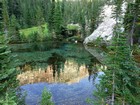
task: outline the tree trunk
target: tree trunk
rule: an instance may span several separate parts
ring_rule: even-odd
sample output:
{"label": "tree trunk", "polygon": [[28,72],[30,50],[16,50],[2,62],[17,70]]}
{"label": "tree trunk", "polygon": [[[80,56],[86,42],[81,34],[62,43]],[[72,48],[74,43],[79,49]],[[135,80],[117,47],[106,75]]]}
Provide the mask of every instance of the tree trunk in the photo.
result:
{"label": "tree trunk", "polygon": [[125,99],[123,99],[123,104],[121,105],[125,105]]}
{"label": "tree trunk", "polygon": [[4,31],[5,36],[5,40],[9,39],[8,38],[8,29],[6,27]]}
{"label": "tree trunk", "polygon": [[135,26],[136,20],[136,16],[134,16],[132,27],[130,33],[130,45],[133,46],[133,38]]}
{"label": "tree trunk", "polygon": [[115,72],[113,71],[112,77],[113,75],[112,80],[112,96],[111,105],[114,105],[114,101],[115,95],[114,90],[115,92]]}

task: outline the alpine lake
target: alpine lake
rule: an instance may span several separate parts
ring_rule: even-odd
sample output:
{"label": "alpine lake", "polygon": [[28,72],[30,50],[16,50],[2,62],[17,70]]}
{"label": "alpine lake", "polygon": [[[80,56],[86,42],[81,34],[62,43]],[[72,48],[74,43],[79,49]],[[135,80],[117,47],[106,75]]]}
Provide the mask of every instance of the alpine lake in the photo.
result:
{"label": "alpine lake", "polygon": [[16,59],[16,66],[20,73],[17,77],[19,81],[20,85],[21,93],[26,93],[25,101],[26,105],[39,105],[41,98],[42,91],[43,91],[45,87],[52,95],[52,101],[53,101],[55,105],[90,105],[85,101],[89,98],[94,98],[93,93],[93,92],[96,88],[95,89],[95,84],[98,80],[96,76],[98,71],[98,67],[101,67],[101,63],[92,55],[87,51],[86,51],[84,46],[82,45],[84,44],[77,43],[55,42],[42,42],[40,43],[34,43],[14,44],[10,45],[11,51],[12,49],[12,54]]}

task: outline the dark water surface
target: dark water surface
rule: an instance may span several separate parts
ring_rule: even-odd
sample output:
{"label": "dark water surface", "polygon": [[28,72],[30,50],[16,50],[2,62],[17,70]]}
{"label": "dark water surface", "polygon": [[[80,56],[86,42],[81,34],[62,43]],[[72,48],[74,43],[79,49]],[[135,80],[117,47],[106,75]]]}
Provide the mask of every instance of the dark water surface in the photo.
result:
{"label": "dark water surface", "polygon": [[21,71],[17,78],[20,80],[21,88],[21,89],[27,93],[26,100],[26,104],[29,105],[39,105],[39,102],[41,98],[41,94],[44,88],[46,87],[52,94],[52,98],[55,104],[56,105],[88,105],[85,100],[88,98],[93,98],[93,91],[95,88],[94,83],[94,79],[95,75],[91,75],[96,72],[97,72],[97,70],[100,65],[100,64],[96,58],[95,58],[90,54],[86,51],[82,44],[74,44],[58,42],[48,42],[46,43],[36,43],[26,44],[10,45],[13,52],[13,54],[18,60],[17,66]]}

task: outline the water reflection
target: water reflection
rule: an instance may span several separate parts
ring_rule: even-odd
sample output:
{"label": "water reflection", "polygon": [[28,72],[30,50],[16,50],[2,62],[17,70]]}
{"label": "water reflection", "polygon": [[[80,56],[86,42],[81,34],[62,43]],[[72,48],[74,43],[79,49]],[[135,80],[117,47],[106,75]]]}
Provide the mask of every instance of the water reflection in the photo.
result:
{"label": "water reflection", "polygon": [[[41,94],[44,88],[46,87],[52,94],[52,99],[55,104],[56,105],[89,105],[86,101],[87,98],[94,98],[93,93],[92,95],[94,89],[96,89],[94,84],[93,83],[93,78],[95,82],[96,85],[96,83],[98,84],[100,79],[98,77],[103,74],[103,72],[99,72],[98,71],[97,76],[93,75],[90,75],[90,82],[88,77],[89,73],[87,68],[85,65],[80,66],[78,70],[78,65],[74,64],[75,62],[72,60],[67,60],[65,63],[64,68],[65,70],[60,72],[60,77],[59,79],[56,75],[55,79],[53,76],[53,72],[51,70],[50,77],[48,77],[48,83],[46,82],[41,82],[32,84],[28,84],[21,86],[22,92],[26,91],[27,95],[25,101],[26,99],[26,105],[39,105],[40,100],[41,98]],[[47,74],[47,72],[40,71],[40,76],[43,77],[47,76],[43,74]],[[104,67],[102,66],[97,64],[96,66],[98,66],[97,69],[101,69]],[[72,66],[73,64],[77,66]],[[73,67],[72,68],[72,69],[69,68]],[[37,74],[39,74],[38,71]],[[68,81],[65,80],[69,79],[68,80]],[[50,83],[53,82],[55,83]],[[98,68],[99,67],[101,68]]]}
{"label": "water reflection", "polygon": [[[59,59],[57,59],[52,63],[48,62],[51,63],[46,67],[44,69],[40,68],[37,70],[31,70],[24,72],[19,75],[18,76],[19,81],[20,79],[20,84],[22,85],[27,84],[40,82],[57,83],[65,83],[70,84],[78,82],[83,78],[86,77],[91,74],[92,71],[88,69],[86,65],[85,64],[81,65],[80,65],[73,60],[75,59],[68,59],[62,63],[61,61],[61,64],[56,64],[58,63],[57,60]],[[51,62],[52,60],[52,59],[51,57],[48,61],[50,61],[51,58]]]}
{"label": "water reflection", "polygon": [[[64,64],[66,60],[64,57],[56,53],[52,53],[52,57],[50,57],[47,61],[48,65],[50,65],[50,70],[51,68],[53,72],[53,76],[55,79],[56,75],[58,75],[59,78],[60,74],[60,73],[63,69],[64,71],[64,65],[66,64]],[[47,71],[47,70],[46,69],[46,71]]]}
{"label": "water reflection", "polygon": [[[52,94],[53,96],[53,100],[55,103],[55,105],[88,105],[85,101],[87,97],[91,97],[93,96],[92,92],[95,87],[93,83],[94,78],[96,82],[96,76],[91,74],[96,73],[99,69],[100,64],[98,60],[85,50],[85,49],[82,44],[69,44],[63,43],[61,44],[56,46],[52,48],[51,47],[51,46],[47,47],[48,45],[42,47],[43,51],[38,51],[38,49],[32,50],[34,51],[29,51],[25,49],[22,49],[22,51],[26,51],[27,52],[22,52],[21,53],[21,49],[13,49],[13,51],[17,51],[16,52],[12,54],[17,54],[17,59],[19,59],[19,65],[21,72],[17,77],[20,81],[21,88],[20,86],[20,88],[27,92],[26,100],[26,104],[29,105],[37,105],[41,97],[41,93],[45,86],[46,87],[47,87]],[[30,46],[27,47],[30,48]]]}
{"label": "water reflection", "polygon": [[21,87],[22,90],[27,92],[27,95],[25,101],[26,99],[26,105],[39,105],[40,100],[41,98],[41,94],[43,90],[45,87],[52,93],[52,97],[53,101],[55,104],[56,105],[90,105],[88,104],[87,104],[86,99],[90,97],[91,98],[93,98],[93,94],[92,93],[95,88],[95,86],[91,83],[93,82],[89,82],[87,78],[89,77],[86,77],[84,78],[77,83],[71,84],[71,85],[63,83],[57,83],[49,84],[45,82],[46,83],[42,82],[44,83],[27,84],[22,86]]}

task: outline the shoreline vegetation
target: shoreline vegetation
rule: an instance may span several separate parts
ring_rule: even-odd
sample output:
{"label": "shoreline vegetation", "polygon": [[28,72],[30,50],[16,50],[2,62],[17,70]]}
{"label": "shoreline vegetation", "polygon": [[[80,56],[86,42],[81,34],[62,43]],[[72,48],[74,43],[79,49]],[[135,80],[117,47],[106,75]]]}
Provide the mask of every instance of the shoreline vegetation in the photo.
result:
{"label": "shoreline vegetation", "polygon": [[[140,102],[140,34],[140,0],[71,0],[0,0],[0,94],[0,104],[5,105],[25,105],[25,100],[26,96],[23,96],[22,93],[17,94],[17,88],[19,85],[19,81],[17,80],[17,76],[21,71],[19,65],[22,66],[28,63],[40,62],[41,63],[45,62],[49,60],[53,64],[52,68],[54,68],[54,76],[56,72],[55,70],[61,68],[55,63],[64,63],[67,57],[73,57],[78,64],[78,66],[85,63],[86,67],[90,69],[88,72],[90,76],[91,71],[100,71],[101,69],[95,67],[97,59],[92,57],[88,55],[83,46],[91,46],[91,50],[93,54],[101,55],[100,57],[104,56],[105,59],[102,65],[106,65],[106,69],[102,68],[104,75],[101,76],[100,82],[96,87],[95,95],[96,99],[91,99],[91,102],[94,101],[94,105],[138,105]],[[49,104],[50,105],[54,105],[52,102],[52,96],[45,87],[42,91],[42,95],[40,104],[43,105]],[[105,16],[104,12],[108,10],[103,7],[108,5],[113,7],[110,7],[111,12],[107,11],[110,17]],[[103,39],[107,39],[107,36],[102,33],[111,33],[112,38],[108,41]],[[83,43],[87,37],[89,40],[96,39],[87,44]],[[95,32],[95,38],[88,37],[88,36]],[[112,19],[115,24],[111,25],[113,23],[107,18]],[[60,45],[64,51],[60,51]],[[96,51],[96,48],[101,49]],[[123,7],[125,3],[127,6]],[[105,23],[100,26],[101,23]],[[60,43],[63,43],[62,47]],[[66,46],[68,42],[69,46]],[[113,26],[109,28],[109,26]],[[98,31],[98,27],[100,27]],[[105,19],[103,18],[108,17]]]}

